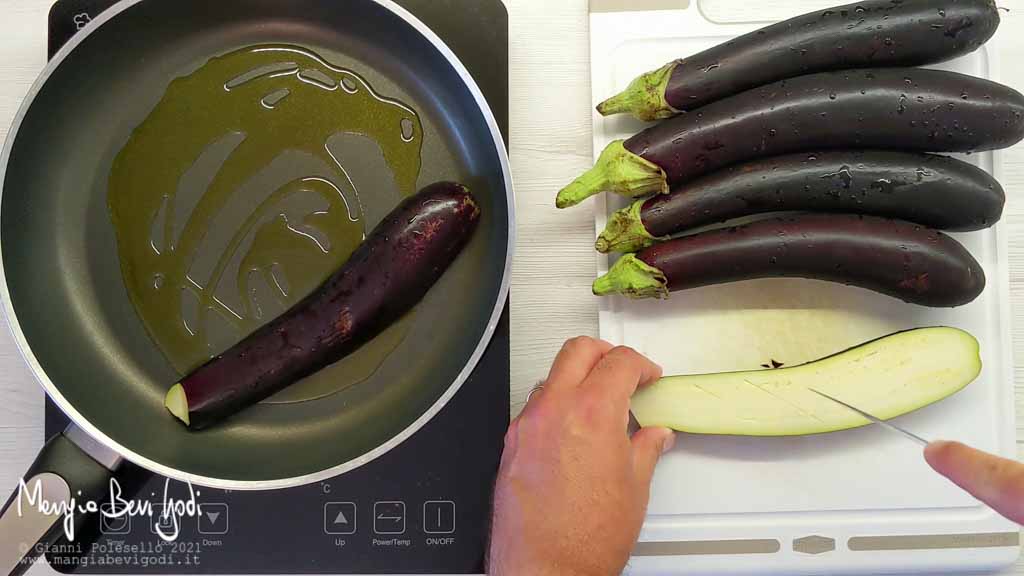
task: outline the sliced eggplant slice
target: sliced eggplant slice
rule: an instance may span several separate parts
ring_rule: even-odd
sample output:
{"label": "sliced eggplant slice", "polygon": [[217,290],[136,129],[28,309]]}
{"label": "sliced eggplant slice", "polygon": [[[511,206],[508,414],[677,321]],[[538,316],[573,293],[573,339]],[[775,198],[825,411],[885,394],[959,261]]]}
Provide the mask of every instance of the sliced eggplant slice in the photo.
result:
{"label": "sliced eggplant slice", "polygon": [[824,359],[795,367],[758,371],[667,377],[637,393],[632,400],[632,412],[642,426],[665,426],[679,431],[700,434],[750,436],[798,436],[840,431],[870,425],[870,420],[812,391],[817,390],[883,419],[891,419],[914,411],[944,399],[963,389],[978,377],[982,368],[978,341],[967,332],[955,328],[937,327],[913,330],[885,337]]}

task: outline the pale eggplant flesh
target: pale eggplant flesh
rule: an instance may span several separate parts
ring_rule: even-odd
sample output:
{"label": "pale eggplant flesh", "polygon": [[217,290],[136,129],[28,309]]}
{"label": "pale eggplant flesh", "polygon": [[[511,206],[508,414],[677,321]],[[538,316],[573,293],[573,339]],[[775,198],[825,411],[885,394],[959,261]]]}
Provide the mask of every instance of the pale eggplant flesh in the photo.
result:
{"label": "pale eggplant flesh", "polygon": [[977,379],[982,369],[979,342],[970,334],[957,328],[935,327],[907,331],[882,338],[823,359],[794,367],[729,373],[667,377],[639,391],[632,400],[631,410],[642,427],[659,426],[693,434],[766,437],[811,435],[859,428],[872,423],[861,415],[812,391],[817,390],[884,420],[904,415],[938,402],[960,391]]}

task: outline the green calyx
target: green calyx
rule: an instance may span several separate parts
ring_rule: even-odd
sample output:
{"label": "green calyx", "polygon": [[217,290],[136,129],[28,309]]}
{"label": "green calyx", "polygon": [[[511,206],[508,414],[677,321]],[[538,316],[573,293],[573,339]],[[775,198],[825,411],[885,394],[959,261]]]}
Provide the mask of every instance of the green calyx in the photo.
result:
{"label": "green calyx", "polygon": [[631,205],[612,214],[604,230],[600,235],[595,245],[598,252],[602,253],[617,252],[636,252],[652,245],[660,240],[649,233],[642,221],[641,213],[646,200],[638,200]]}
{"label": "green calyx", "polygon": [[669,194],[669,187],[666,173],[657,165],[627,150],[622,139],[613,142],[604,150],[593,168],[560,191],[556,200],[556,206],[561,209],[576,205],[603,191],[612,192],[628,198],[636,198],[653,194]]}
{"label": "green calyx", "polygon": [[635,299],[655,298],[666,299],[669,293],[667,277],[661,270],[647,264],[632,254],[627,254],[618,260],[608,273],[595,281],[593,288],[594,294],[600,296],[619,294]]}
{"label": "green calyx", "polygon": [[654,121],[669,118],[676,115],[680,112],[668,104],[665,95],[669,80],[679,62],[673,62],[655,71],[646,73],[633,80],[626,90],[598,105],[597,110],[603,116],[627,113],[643,121]]}

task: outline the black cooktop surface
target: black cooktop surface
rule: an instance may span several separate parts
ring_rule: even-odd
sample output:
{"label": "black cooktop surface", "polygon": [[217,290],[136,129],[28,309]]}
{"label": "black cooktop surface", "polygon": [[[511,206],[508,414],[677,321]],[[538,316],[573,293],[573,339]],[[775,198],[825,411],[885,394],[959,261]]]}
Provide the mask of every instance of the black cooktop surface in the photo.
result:
{"label": "black cooktop surface", "polygon": [[[481,572],[489,523],[490,500],[509,412],[509,329],[507,308],[494,338],[470,379],[443,411],[413,437],[378,460],[341,477],[299,488],[269,492],[236,492],[198,488],[199,515],[181,518],[179,538],[165,543],[156,533],[159,517],[110,521],[97,515],[88,519],[73,543],[61,542],[60,551],[46,556],[55,569],[69,574],[461,574]],[[508,18],[502,0],[396,0],[434,30],[462,60],[483,91],[508,142]],[[98,14],[114,4],[115,0],[59,0],[51,10],[49,26],[50,56]],[[125,498],[163,502],[166,479],[127,464],[119,478]],[[67,418],[49,401],[46,410],[46,434],[60,432],[67,425]],[[174,499],[187,497],[187,486],[170,481],[167,488]]]}

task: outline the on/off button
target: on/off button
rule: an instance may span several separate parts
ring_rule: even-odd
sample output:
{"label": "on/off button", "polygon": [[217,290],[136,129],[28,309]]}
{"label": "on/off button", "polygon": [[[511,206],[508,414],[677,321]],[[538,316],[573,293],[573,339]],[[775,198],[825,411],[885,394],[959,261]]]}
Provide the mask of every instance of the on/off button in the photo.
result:
{"label": "on/off button", "polygon": [[453,534],[455,531],[455,503],[451,501],[429,501],[424,504],[424,532],[428,534]]}

